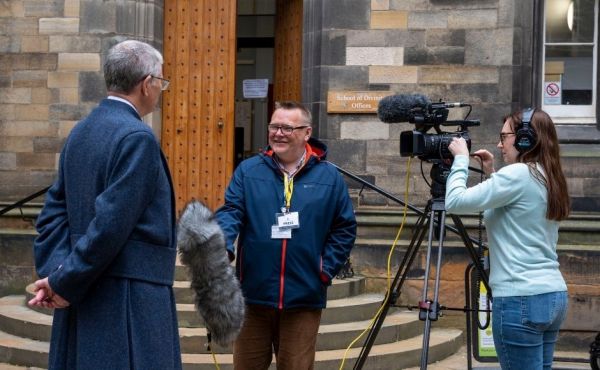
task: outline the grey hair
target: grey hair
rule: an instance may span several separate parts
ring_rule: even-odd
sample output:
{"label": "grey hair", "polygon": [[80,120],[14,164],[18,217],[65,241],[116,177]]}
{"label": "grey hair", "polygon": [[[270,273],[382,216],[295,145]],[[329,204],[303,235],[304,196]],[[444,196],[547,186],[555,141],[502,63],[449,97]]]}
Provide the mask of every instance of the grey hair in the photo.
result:
{"label": "grey hair", "polygon": [[287,110],[300,109],[303,120],[307,125],[312,126],[312,115],[310,111],[302,104],[296,101],[276,101],[275,104],[275,109],[282,109]]}
{"label": "grey hair", "polygon": [[107,90],[126,94],[131,92],[134,87],[142,80],[149,75],[159,75],[163,61],[161,53],[149,44],[135,40],[127,40],[114,45],[108,52],[104,65],[104,74]]}

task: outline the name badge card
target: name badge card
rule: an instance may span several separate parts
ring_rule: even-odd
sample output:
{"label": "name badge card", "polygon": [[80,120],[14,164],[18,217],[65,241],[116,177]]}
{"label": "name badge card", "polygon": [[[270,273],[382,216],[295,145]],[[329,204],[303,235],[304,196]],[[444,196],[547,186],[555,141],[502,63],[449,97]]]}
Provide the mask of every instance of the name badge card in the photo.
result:
{"label": "name badge card", "polygon": [[288,228],[281,228],[277,225],[272,225],[271,238],[274,239],[291,239],[292,235],[292,229]]}
{"label": "name badge card", "polygon": [[299,213],[297,212],[288,212],[290,213],[278,214],[277,215],[277,223],[280,228],[284,228],[295,229],[300,227],[299,224]]}

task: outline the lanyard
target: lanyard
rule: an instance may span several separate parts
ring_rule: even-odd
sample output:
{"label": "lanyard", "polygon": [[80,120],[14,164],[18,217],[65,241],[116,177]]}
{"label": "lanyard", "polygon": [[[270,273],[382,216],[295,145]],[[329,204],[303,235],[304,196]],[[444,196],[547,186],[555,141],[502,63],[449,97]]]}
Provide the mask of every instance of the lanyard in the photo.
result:
{"label": "lanyard", "polygon": [[291,200],[293,192],[293,179],[295,175],[303,166],[305,162],[306,149],[304,153],[301,157],[295,169],[292,173],[288,173],[283,165],[275,158],[276,162],[282,171],[284,176],[284,189],[285,205],[286,211],[289,211],[291,204]]}
{"label": "lanyard", "polygon": [[284,191],[285,203],[286,211],[289,211],[291,204],[291,200],[293,192],[293,176],[288,176],[288,174],[284,172]]}

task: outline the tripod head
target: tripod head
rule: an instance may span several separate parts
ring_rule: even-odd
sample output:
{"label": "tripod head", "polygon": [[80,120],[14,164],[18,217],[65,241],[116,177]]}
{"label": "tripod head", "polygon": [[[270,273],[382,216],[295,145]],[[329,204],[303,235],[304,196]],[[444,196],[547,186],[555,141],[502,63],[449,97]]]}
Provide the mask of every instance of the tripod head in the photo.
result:
{"label": "tripod head", "polygon": [[451,163],[447,163],[447,160],[437,159],[429,160],[427,161],[433,164],[430,171],[430,177],[432,181],[430,191],[433,199],[445,199],[446,188],[446,184],[451,168]]}

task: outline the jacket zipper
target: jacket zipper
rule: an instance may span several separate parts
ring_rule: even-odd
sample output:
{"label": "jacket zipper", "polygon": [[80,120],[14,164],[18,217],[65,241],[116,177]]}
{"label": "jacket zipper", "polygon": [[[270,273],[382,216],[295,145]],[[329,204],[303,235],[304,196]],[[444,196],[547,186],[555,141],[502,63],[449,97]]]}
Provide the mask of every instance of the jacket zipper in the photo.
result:
{"label": "jacket zipper", "polygon": [[282,242],[281,268],[280,279],[280,283],[279,302],[278,307],[279,309],[283,309],[283,302],[285,277],[285,264],[287,245],[287,239],[284,239]]}

